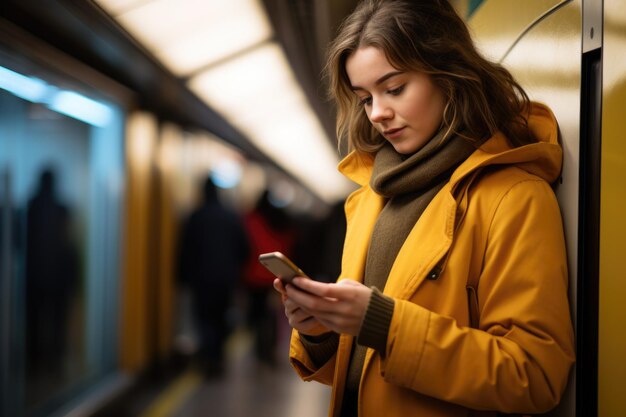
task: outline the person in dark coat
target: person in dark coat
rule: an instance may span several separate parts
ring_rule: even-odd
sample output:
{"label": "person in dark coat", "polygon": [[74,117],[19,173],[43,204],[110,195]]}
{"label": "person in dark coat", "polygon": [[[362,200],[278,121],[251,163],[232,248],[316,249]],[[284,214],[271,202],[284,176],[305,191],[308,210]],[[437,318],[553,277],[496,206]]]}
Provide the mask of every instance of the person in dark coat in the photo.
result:
{"label": "person in dark coat", "polygon": [[29,372],[37,374],[47,373],[56,377],[61,375],[67,352],[67,345],[69,313],[73,298],[77,293],[79,269],[77,249],[71,235],[71,215],[69,209],[56,197],[55,174],[51,167],[42,171],[37,192],[29,201],[27,208],[26,254],[26,320],[27,324],[26,341]]}
{"label": "person in dark coat", "polygon": [[188,218],[182,230],[179,261],[180,278],[191,290],[194,317],[199,335],[199,357],[205,370],[211,374],[223,370],[224,343],[231,330],[228,320],[227,314],[232,305],[234,291],[240,278],[242,267],[249,253],[249,246],[246,233],[237,213],[225,207],[219,202],[216,188],[209,176],[204,183],[204,201]]}

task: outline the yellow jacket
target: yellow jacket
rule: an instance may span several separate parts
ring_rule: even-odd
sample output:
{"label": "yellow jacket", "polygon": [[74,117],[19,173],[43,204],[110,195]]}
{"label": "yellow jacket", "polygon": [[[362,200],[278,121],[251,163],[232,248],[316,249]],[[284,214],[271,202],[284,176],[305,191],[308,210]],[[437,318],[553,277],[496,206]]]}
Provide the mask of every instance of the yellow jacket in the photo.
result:
{"label": "yellow jacket", "polygon": [[[559,207],[549,184],[557,179],[561,168],[562,151],[557,141],[557,124],[549,108],[535,103],[528,124],[540,142],[510,150],[502,134],[496,134],[470,156],[453,174],[448,184],[435,196],[410,233],[398,254],[383,293],[396,299],[387,341],[386,358],[371,348],[367,350],[359,392],[359,417],[418,416],[422,417],[467,416],[467,408],[512,413],[541,413],[558,404],[574,360],[574,341],[567,296],[568,280],[565,247]],[[369,186],[373,157],[351,152],[339,165],[340,172],[362,186],[346,200],[347,230],[340,279],[362,280],[370,236],[377,218],[385,203]],[[290,350],[291,363],[303,380],[315,380],[333,386],[329,416],[338,416],[353,337],[342,334],[336,355],[319,369],[315,367],[294,330]],[[478,277],[479,329],[470,328],[466,287],[469,277]],[[444,268],[436,279],[426,278],[439,266]]]}

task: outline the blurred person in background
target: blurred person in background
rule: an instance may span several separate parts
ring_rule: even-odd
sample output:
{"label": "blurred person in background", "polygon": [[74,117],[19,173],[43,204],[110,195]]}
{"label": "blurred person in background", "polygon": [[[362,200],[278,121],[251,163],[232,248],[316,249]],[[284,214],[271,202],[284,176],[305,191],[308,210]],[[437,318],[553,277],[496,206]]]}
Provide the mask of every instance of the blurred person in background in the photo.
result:
{"label": "blurred person in background", "polygon": [[228,314],[233,305],[233,297],[236,287],[240,284],[242,268],[249,254],[249,244],[242,221],[238,214],[220,203],[216,187],[209,176],[204,182],[203,200],[200,206],[191,213],[182,228],[179,261],[179,279],[191,289],[192,310],[199,337],[198,358],[202,369],[208,376],[219,375],[224,371],[224,345],[232,329]]}
{"label": "blurred person in background", "polygon": [[323,217],[301,216],[295,218],[296,232],[297,237],[295,241],[292,260],[310,277],[321,282],[334,282],[340,272],[343,241],[345,234],[345,216],[342,200],[332,205],[329,210]]}
{"label": "blurred person in background", "polygon": [[280,307],[280,301],[273,290],[272,285],[274,276],[259,263],[258,256],[263,253],[278,251],[288,256],[291,255],[294,242],[294,234],[289,217],[285,211],[272,204],[269,191],[264,191],[258,201],[254,209],[245,216],[245,224],[250,239],[251,253],[245,268],[245,287],[248,297],[248,305],[247,320],[253,334],[255,356],[262,363],[274,365],[276,348],[278,336],[278,311]]}
{"label": "blurred person in background", "polygon": [[343,201],[333,204],[330,211],[323,221],[321,226],[322,232],[322,237],[319,249],[319,261],[321,269],[318,274],[315,280],[325,282],[334,282],[341,272],[341,259],[346,229],[346,224]]}
{"label": "blurred person in background", "polygon": [[36,193],[30,200],[27,207],[26,254],[26,333],[27,371],[35,375],[47,374],[58,380],[63,376],[67,352],[69,313],[78,287],[78,252],[71,233],[71,214],[66,205],[59,201],[56,190],[56,176],[53,168],[46,168],[41,172],[39,184]]}
{"label": "blurred person in background", "polygon": [[338,165],[341,172],[361,186],[346,201],[347,228],[340,276],[337,283],[323,283],[298,276],[286,286],[277,278],[273,284],[283,297],[285,313],[293,329],[289,359],[301,378],[331,385],[333,390],[330,416],[414,416],[428,417],[495,416],[504,413],[544,413],[560,403],[574,359],[574,341],[568,298],[568,277],[564,238],[558,202],[550,185],[560,177],[562,158],[556,119],[546,106],[532,102],[506,69],[480,56],[464,23],[447,0],[363,0],[343,24],[329,50],[327,66],[331,92],[338,105],[338,138],[347,139],[351,153]]}

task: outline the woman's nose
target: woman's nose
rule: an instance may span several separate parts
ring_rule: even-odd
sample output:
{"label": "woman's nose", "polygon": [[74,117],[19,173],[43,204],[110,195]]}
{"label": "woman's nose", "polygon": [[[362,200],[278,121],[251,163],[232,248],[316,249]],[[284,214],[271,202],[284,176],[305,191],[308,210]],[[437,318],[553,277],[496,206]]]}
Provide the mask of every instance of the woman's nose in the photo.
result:
{"label": "woman's nose", "polygon": [[388,120],[393,116],[393,112],[391,108],[382,100],[373,100],[370,115],[370,121],[375,123],[379,123],[383,121]]}

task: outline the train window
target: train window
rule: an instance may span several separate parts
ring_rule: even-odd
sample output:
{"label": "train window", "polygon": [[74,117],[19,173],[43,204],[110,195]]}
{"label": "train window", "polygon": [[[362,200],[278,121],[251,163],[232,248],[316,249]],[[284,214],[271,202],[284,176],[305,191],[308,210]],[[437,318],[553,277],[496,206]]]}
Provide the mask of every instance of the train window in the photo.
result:
{"label": "train window", "polygon": [[0,83],[0,285],[0,318],[2,325],[2,341],[0,349],[3,415],[19,416],[45,414],[57,409],[68,399],[101,380],[115,368],[117,345],[117,316],[119,264],[118,251],[123,175],[123,111],[116,103],[99,98],[98,93],[87,88],[74,88],[74,81],[64,82],[62,73],[48,76],[46,70],[35,66],[23,65],[11,68],[0,60]]}

